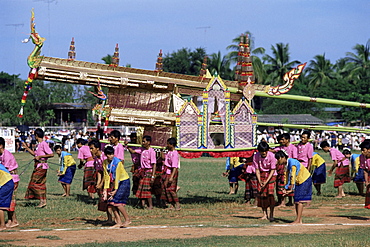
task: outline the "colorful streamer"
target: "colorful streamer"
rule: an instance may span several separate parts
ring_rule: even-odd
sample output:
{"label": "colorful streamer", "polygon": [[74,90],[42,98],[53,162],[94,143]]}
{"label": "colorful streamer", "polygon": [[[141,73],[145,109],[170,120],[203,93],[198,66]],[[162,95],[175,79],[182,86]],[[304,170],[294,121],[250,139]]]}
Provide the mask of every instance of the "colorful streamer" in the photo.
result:
{"label": "colorful streamer", "polygon": [[27,97],[32,87],[32,83],[35,78],[36,78],[37,74],[37,68],[32,68],[30,72],[26,81],[25,80],[24,91],[21,101],[21,108],[18,115],[19,118],[22,118],[24,113],[24,106],[26,103]]}

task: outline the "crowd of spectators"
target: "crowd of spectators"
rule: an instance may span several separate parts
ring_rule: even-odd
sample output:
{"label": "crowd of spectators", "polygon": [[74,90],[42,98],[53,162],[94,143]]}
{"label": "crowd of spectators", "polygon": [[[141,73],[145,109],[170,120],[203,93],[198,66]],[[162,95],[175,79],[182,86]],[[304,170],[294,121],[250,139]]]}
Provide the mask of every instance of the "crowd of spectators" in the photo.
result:
{"label": "crowd of spectators", "polygon": [[[53,132],[45,132],[45,139],[51,148],[56,144],[60,144],[64,150],[69,152],[73,151],[77,151],[76,143],[77,139],[82,138],[88,141],[99,138],[102,139],[96,135],[96,132],[86,132],[80,131],[74,130],[63,133],[59,131],[55,133]],[[34,130],[23,132],[18,132],[15,136],[16,153],[25,151],[21,144],[23,142],[27,143],[31,150],[35,150],[36,146],[36,139],[34,134]],[[102,137],[106,139],[103,135]]]}
{"label": "crowd of spectators", "polygon": [[[348,148],[354,150],[360,150],[359,145],[366,139],[370,139],[370,135],[362,133],[347,132],[325,131],[311,131],[311,136],[313,139],[313,144],[315,149],[320,149],[320,142],[327,141],[330,145],[332,147],[342,150],[345,148]],[[283,129],[275,129],[274,133],[270,133],[266,130],[261,131],[257,131],[257,143],[259,143],[263,140],[271,144],[277,144],[277,136],[285,132]],[[291,141],[292,142],[296,141],[300,141],[300,137],[301,131],[298,130],[294,131],[290,131]]]}

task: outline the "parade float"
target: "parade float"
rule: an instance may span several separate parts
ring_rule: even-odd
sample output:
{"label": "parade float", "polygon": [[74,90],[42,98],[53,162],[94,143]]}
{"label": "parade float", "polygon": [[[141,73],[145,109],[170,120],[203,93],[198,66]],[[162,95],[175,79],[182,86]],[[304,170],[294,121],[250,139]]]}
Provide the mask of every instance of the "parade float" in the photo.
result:
{"label": "parade float", "polygon": [[[190,158],[198,157],[206,152],[215,157],[237,156],[242,157],[247,157],[251,156],[256,145],[256,126],[271,126],[272,124],[258,122],[258,117],[250,103],[254,96],[271,97],[278,99],[285,99],[355,106],[369,108],[367,104],[285,94],[293,87],[295,79],[299,77],[307,63],[302,64],[290,70],[284,77],[285,84],[276,86],[263,85],[255,84],[253,68],[248,36],[241,35],[240,40],[235,81],[223,80],[219,75],[210,75],[207,69],[206,59],[202,65],[199,76],[195,76],[164,72],[162,68],[162,50],[158,55],[154,70],[146,70],[119,66],[119,48],[117,43],[111,64],[94,63],[76,60],[75,42],[72,37],[68,58],[60,58],[41,56],[41,49],[45,39],[38,34],[35,28],[35,18],[32,10],[30,38],[36,46],[28,58],[30,70],[21,103],[20,118],[24,114],[23,109],[28,93],[32,86],[32,81],[36,79],[54,82],[96,86],[97,90],[94,94],[101,101],[93,109],[97,117],[98,127],[104,122],[104,126],[111,125],[132,125],[137,126],[138,136],[151,135],[153,139],[153,145],[164,145],[169,137],[177,137],[182,156]],[[281,124],[279,127],[302,129],[329,130],[327,126],[315,126],[285,125]],[[350,128],[330,127],[330,130],[343,131],[366,131]],[[221,140],[215,146],[214,135],[221,136]],[[101,87],[108,88],[107,96],[102,92]]]}

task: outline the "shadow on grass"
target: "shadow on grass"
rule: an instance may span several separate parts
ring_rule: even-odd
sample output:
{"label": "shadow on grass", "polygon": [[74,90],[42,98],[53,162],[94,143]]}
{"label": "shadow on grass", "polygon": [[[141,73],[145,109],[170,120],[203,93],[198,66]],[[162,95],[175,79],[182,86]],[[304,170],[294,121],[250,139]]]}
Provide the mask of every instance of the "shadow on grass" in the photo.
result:
{"label": "shadow on grass", "polygon": [[48,195],[50,195],[58,197],[62,197],[62,194],[64,193],[48,193]]}
{"label": "shadow on grass", "polygon": [[248,216],[231,216],[235,218],[248,219],[253,219],[257,220],[261,218],[262,217]]}
{"label": "shadow on grass", "polygon": [[92,199],[87,195],[84,195],[79,194],[75,195],[75,197],[77,201],[84,202],[86,204],[97,204],[98,200],[98,198]]}
{"label": "shadow on grass", "polygon": [[[212,192],[213,193],[226,195],[230,193],[226,191],[205,191],[208,192]],[[233,194],[233,196],[237,195],[239,194]]]}
{"label": "shadow on grass", "polygon": [[361,195],[360,193],[356,192],[349,192],[346,194],[353,196],[365,197],[365,194]]}
{"label": "shadow on grass", "polygon": [[229,203],[238,202],[241,200],[238,198],[232,198],[228,199],[212,197],[204,196],[186,196],[188,197],[184,197],[180,198],[180,203],[183,204],[197,204],[222,203]]}
{"label": "shadow on grass", "polygon": [[35,200],[31,201],[27,201],[21,202],[19,204],[23,206],[24,207],[34,207],[38,205],[39,205],[39,200]]}
{"label": "shadow on grass", "polygon": [[[294,221],[290,220],[286,220],[281,218],[277,218],[275,217],[273,222],[270,223],[291,223]],[[249,216],[234,216],[232,217],[246,219],[259,220],[261,219],[262,215],[261,217]],[[261,222],[266,223],[268,222],[265,220],[261,220]]]}
{"label": "shadow on grass", "polygon": [[95,226],[100,226],[98,225],[102,226],[106,221],[104,221],[97,219],[91,219],[81,218],[78,220],[85,221],[84,225],[85,224],[87,224]]}
{"label": "shadow on grass", "polygon": [[362,220],[366,221],[370,220],[370,218],[366,217],[358,216],[342,215],[328,215],[331,217],[336,217],[345,218],[353,220]]}

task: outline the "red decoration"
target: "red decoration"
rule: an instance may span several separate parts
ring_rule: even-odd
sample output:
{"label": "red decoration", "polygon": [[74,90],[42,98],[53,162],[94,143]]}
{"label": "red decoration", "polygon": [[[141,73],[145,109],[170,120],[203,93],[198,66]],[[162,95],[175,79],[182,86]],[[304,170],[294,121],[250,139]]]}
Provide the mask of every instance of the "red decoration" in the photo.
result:
{"label": "red decoration", "polygon": [[215,158],[234,157],[243,157],[248,158],[252,156],[256,150],[240,151],[226,151],[228,152],[222,151],[218,152],[210,151],[206,151],[206,149],[203,151],[190,152],[186,151],[178,151],[180,155],[184,158],[190,159],[195,158],[199,158],[201,157],[203,153],[207,153],[213,157]]}

